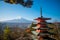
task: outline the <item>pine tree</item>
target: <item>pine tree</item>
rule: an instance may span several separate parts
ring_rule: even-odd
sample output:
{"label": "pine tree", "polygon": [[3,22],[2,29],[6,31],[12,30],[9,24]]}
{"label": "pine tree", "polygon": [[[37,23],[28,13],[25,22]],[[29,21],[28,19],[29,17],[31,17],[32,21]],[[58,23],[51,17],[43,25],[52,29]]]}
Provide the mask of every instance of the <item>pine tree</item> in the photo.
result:
{"label": "pine tree", "polygon": [[33,1],[31,0],[26,0],[28,1],[22,0],[4,0],[4,2],[12,4],[21,4],[22,6],[30,8],[33,4]]}

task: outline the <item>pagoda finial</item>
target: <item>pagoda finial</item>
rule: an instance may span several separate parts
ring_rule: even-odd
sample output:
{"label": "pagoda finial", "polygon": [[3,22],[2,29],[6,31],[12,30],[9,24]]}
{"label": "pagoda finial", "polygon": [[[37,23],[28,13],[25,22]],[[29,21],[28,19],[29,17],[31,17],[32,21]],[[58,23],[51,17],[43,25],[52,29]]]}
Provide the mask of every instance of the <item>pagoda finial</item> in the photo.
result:
{"label": "pagoda finial", "polygon": [[42,14],[42,6],[40,9],[40,13],[41,19],[43,17]]}

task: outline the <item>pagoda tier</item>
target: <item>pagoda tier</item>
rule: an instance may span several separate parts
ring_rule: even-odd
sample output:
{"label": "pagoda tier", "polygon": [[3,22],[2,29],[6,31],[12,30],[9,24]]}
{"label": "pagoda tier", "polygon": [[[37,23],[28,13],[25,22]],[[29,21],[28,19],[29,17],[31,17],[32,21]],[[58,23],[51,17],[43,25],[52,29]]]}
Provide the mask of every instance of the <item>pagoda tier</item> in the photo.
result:
{"label": "pagoda tier", "polygon": [[42,32],[37,35],[39,36],[50,35],[51,35],[55,34],[47,31],[44,32]]}
{"label": "pagoda tier", "polygon": [[33,29],[38,30],[49,30],[54,28],[46,27],[37,28],[39,27],[32,27]]}

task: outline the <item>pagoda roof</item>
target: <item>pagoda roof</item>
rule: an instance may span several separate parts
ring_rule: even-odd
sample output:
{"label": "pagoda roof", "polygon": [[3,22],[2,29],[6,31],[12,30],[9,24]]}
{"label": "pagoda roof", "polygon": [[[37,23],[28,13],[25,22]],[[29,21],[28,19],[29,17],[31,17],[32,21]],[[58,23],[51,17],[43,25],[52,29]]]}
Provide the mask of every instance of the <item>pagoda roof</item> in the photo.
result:
{"label": "pagoda roof", "polygon": [[44,30],[49,29],[47,30],[52,29],[54,28],[38,28],[38,30]]}
{"label": "pagoda roof", "polygon": [[46,20],[50,20],[52,18],[47,18],[39,17],[33,20],[37,20],[40,19]]}
{"label": "pagoda roof", "polygon": [[46,27],[42,27],[40,28],[36,27],[32,27],[32,28],[40,30],[42,30],[49,29],[47,30],[52,29],[54,28]]}

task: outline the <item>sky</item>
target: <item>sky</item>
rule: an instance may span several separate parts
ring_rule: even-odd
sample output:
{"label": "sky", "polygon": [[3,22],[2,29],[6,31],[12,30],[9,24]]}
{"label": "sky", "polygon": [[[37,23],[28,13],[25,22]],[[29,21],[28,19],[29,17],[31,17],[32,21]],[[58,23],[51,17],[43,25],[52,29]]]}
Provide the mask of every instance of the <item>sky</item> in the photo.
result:
{"label": "sky", "polygon": [[5,3],[4,1],[0,1],[0,21],[12,20],[15,19],[24,18],[29,20],[33,20],[38,17],[40,17],[40,9],[42,6],[42,11],[43,17],[51,18],[50,22],[51,20],[51,22],[55,21],[59,21],[60,23],[60,0],[33,0],[33,4],[31,8],[27,8],[22,6],[23,5],[17,4],[13,4]]}

